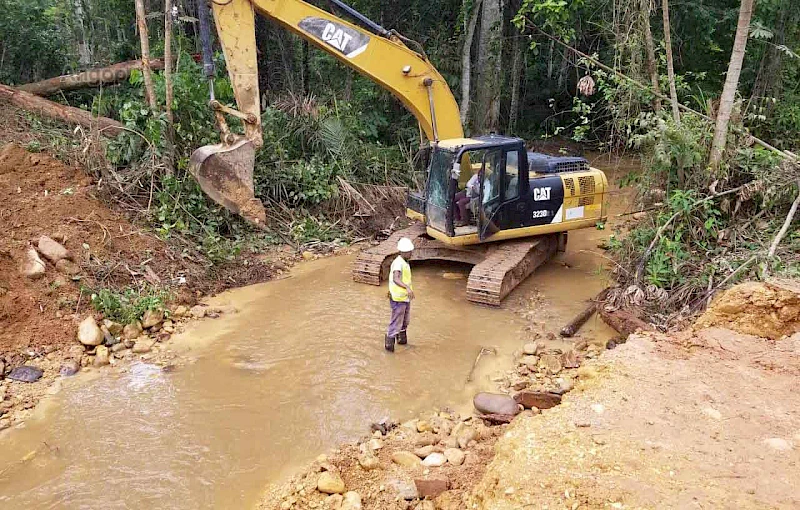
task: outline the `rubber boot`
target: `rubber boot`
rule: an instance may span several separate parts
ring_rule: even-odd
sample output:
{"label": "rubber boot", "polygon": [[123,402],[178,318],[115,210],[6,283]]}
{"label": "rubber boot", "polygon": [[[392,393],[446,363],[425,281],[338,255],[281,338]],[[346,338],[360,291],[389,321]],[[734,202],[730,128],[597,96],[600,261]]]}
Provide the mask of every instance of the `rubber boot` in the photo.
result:
{"label": "rubber boot", "polygon": [[394,352],[395,348],[395,337],[387,335],[385,337],[385,349],[390,352]]}
{"label": "rubber boot", "polygon": [[406,345],[408,341],[407,338],[407,333],[405,330],[398,333],[397,343],[400,345]]}

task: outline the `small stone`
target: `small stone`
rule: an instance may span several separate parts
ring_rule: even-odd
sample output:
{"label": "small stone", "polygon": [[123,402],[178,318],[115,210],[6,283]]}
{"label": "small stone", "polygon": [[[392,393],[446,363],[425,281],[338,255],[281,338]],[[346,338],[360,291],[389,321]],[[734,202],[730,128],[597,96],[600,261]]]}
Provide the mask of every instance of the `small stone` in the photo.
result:
{"label": "small stone", "polygon": [[432,453],[435,451],[435,447],[432,445],[428,445],[414,450],[414,454],[421,459],[423,459],[427,457]]}
{"label": "small stone", "polygon": [[79,362],[75,360],[67,360],[62,363],[59,372],[62,377],[66,377],[71,376],[75,374],[79,371],[81,367]]}
{"label": "small stone", "polygon": [[99,328],[93,316],[89,316],[82,321],[78,327],[77,338],[80,343],[87,346],[97,346],[103,343],[104,339],[103,331]]}
{"label": "small stone", "polygon": [[107,319],[103,319],[103,326],[105,326],[112,335],[117,336],[121,335],[123,331],[123,325],[117,322]]}
{"label": "small stone", "polygon": [[430,422],[429,422],[425,420],[419,420],[416,427],[418,432],[423,433],[432,430],[432,426],[431,426]]}
{"label": "small stone", "polygon": [[21,273],[26,277],[30,279],[37,279],[43,276],[46,271],[45,263],[40,259],[38,254],[35,249],[31,248],[25,252],[25,259],[20,269]]}
{"label": "small stone", "polygon": [[378,458],[374,455],[369,453],[364,454],[360,455],[358,460],[359,464],[364,470],[368,471],[379,468],[379,462]]}
{"label": "small stone", "polygon": [[539,366],[551,374],[555,374],[559,373],[562,369],[562,365],[561,361],[559,357],[551,354],[547,354],[540,357]]}
{"label": "small stone", "polygon": [[416,467],[420,465],[420,458],[414,454],[410,452],[406,451],[397,451],[392,454],[391,457],[392,462],[401,466],[409,468]]}
{"label": "small stone", "polygon": [[125,325],[123,329],[123,338],[127,340],[132,340],[137,338],[141,335],[143,330],[140,321],[134,321],[133,323]]}
{"label": "small stone", "polygon": [[558,389],[557,393],[562,395],[569,392],[574,388],[574,383],[572,379],[567,377],[562,378],[555,379],[558,385]]}
{"label": "small stone", "polygon": [[703,413],[707,416],[715,420],[720,420],[722,419],[722,415],[719,411],[715,409],[710,407],[707,407],[703,409]]}
{"label": "small stone", "polygon": [[314,259],[314,255],[313,252],[307,251],[303,251],[302,254],[302,258],[307,261],[309,260],[313,260]]}
{"label": "small stone", "polygon": [[605,408],[603,404],[595,403],[597,404],[592,404],[591,407],[592,411],[599,415],[603,414],[605,412]]}
{"label": "small stone", "polygon": [[434,499],[449,488],[449,480],[445,478],[420,478],[414,480],[418,495],[419,498],[429,498]]}
{"label": "small stone", "polygon": [[331,471],[325,471],[320,476],[317,483],[317,488],[320,492],[328,494],[341,494],[345,492],[345,486],[344,482],[339,474]]}
{"label": "small stone", "polygon": [[418,492],[415,484],[401,480],[395,479],[389,483],[394,487],[398,494],[401,499],[408,501],[414,500],[418,498]]}
{"label": "small stone", "polygon": [[532,342],[524,344],[523,349],[523,353],[526,355],[534,355],[538,353],[539,347],[538,343],[534,342]]}
{"label": "small stone", "polygon": [[61,259],[55,263],[56,270],[65,275],[72,276],[78,275],[81,271],[80,266],[74,262],[68,259]]}
{"label": "small stone", "polygon": [[128,347],[124,342],[120,342],[113,345],[112,345],[110,349],[112,353],[117,353],[124,350],[128,349]]}
{"label": "small stone", "polygon": [[206,309],[199,305],[195,305],[197,306],[192,307],[190,311],[191,316],[196,319],[200,319],[206,316]]}
{"label": "small stone", "polygon": [[104,366],[109,364],[109,349],[105,346],[99,346],[96,348],[96,352],[93,364],[95,367],[99,367]]}
{"label": "small stone", "polygon": [[176,318],[180,318],[186,316],[189,312],[188,308],[184,305],[180,305],[175,308],[175,310],[171,312],[171,316]]}
{"label": "small stone", "polygon": [[587,428],[591,427],[591,423],[587,420],[574,420],[574,425],[579,428]]}
{"label": "small stone", "polygon": [[362,510],[362,505],[361,496],[357,492],[349,491],[344,494],[344,497],[339,510]]}
{"label": "small stone", "polygon": [[459,435],[457,439],[458,445],[462,450],[468,447],[471,441],[475,440],[478,436],[477,431],[472,428],[467,428]]}
{"label": "small stone", "polygon": [[418,434],[414,442],[415,446],[421,447],[436,444],[438,441],[438,437],[431,432],[424,432],[426,433]]}
{"label": "small stone", "polygon": [[142,323],[142,327],[145,329],[153,328],[158,325],[163,321],[164,317],[164,310],[152,310],[148,309],[143,316]]}
{"label": "small stone", "polygon": [[772,449],[776,451],[783,452],[789,451],[793,449],[791,443],[784,439],[780,438],[772,437],[774,438],[768,438],[764,440],[764,444]]}
{"label": "small stone", "polygon": [[579,359],[575,350],[570,349],[562,354],[561,359],[562,366],[565,368],[577,368],[581,365]]}
{"label": "small stone", "polygon": [[526,388],[530,385],[530,382],[526,379],[518,379],[520,380],[513,381],[511,385],[511,388],[516,391],[522,390]]}
{"label": "small stone", "polygon": [[383,446],[383,443],[380,439],[374,438],[369,441],[369,448],[374,451],[380,450]]}
{"label": "small stone", "polygon": [[126,339],[122,342],[125,347],[125,348],[130,349],[134,346],[136,342],[135,339]]}
{"label": "small stone", "polygon": [[101,325],[100,328],[103,334],[104,340],[105,345],[109,346],[113,345],[118,342],[114,336],[113,336],[105,325]]}
{"label": "small stone", "polygon": [[548,409],[556,406],[560,404],[562,399],[561,396],[555,393],[535,391],[523,391],[514,395],[514,400],[525,408],[528,409],[534,408],[543,409]]}
{"label": "small stone", "polygon": [[447,461],[447,457],[445,457],[443,453],[434,452],[426,457],[422,462],[422,465],[426,467],[437,467],[444,466]]}
{"label": "small stone", "polygon": [[147,353],[151,351],[155,341],[149,338],[145,338],[137,340],[133,346],[132,351],[135,354],[142,354]]}
{"label": "small stone", "polygon": [[447,449],[452,448],[456,448],[458,447],[458,443],[457,438],[451,436],[447,438],[442,442],[443,446]]}
{"label": "small stone", "polygon": [[518,361],[518,365],[521,366],[526,367],[530,370],[535,369],[538,365],[539,361],[539,357],[535,355],[527,355],[521,357]]}
{"label": "small stone", "polygon": [[38,250],[43,256],[55,264],[58,261],[69,257],[69,251],[63,246],[49,237],[45,236],[41,236],[38,241]]}
{"label": "small stone", "polygon": [[461,465],[464,461],[466,456],[462,450],[455,448],[448,448],[444,450],[444,454],[447,459],[448,463],[457,466]]}
{"label": "small stone", "polygon": [[[331,510],[341,510],[341,506],[343,502],[343,496],[340,494],[332,494],[325,500],[327,508]],[[287,508],[291,508],[291,503]]]}

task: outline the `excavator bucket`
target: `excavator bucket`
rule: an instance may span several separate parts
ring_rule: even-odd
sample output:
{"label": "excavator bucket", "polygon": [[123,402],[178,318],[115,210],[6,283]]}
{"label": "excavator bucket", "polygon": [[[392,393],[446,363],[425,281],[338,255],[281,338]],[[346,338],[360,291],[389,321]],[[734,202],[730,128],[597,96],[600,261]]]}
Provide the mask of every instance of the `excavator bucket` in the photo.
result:
{"label": "excavator bucket", "polygon": [[260,228],[266,224],[266,213],[261,201],[255,197],[254,190],[253,174],[255,159],[255,148],[249,140],[243,138],[229,145],[223,144],[202,146],[193,152],[189,164],[189,170],[198,182],[202,190],[213,200],[235,214],[239,215]]}

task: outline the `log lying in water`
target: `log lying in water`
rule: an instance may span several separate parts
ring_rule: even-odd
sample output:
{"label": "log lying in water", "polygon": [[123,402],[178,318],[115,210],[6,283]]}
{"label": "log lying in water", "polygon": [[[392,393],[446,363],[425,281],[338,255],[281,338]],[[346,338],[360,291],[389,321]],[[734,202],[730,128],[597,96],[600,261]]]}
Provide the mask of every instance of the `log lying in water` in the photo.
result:
{"label": "log lying in water", "polygon": [[124,131],[124,125],[115,120],[104,117],[96,117],[87,111],[53,102],[38,96],[4,85],[0,83],[0,100],[6,101],[19,108],[48,118],[58,120],[73,125],[78,125],[92,129],[97,127],[103,135],[113,137]]}
{"label": "log lying in water", "polygon": [[630,311],[624,310],[607,311],[601,305],[598,309],[598,313],[605,323],[615,330],[625,339],[631,334],[638,330],[649,331],[653,330],[652,326],[638,317]]}
{"label": "log lying in water", "polygon": [[[80,73],[65,75],[19,86],[18,89],[35,95],[44,96],[50,95],[58,92],[117,83],[128,79],[134,69],[141,69],[141,60],[132,60],[111,65],[107,67],[91,69]],[[164,59],[155,59],[150,61],[150,67],[154,70],[164,70]]]}
{"label": "log lying in water", "polygon": [[569,322],[566,326],[561,329],[560,334],[563,337],[572,337],[588,320],[596,311],[599,303],[603,301],[608,293],[609,289],[608,287],[595,296],[587,307]]}

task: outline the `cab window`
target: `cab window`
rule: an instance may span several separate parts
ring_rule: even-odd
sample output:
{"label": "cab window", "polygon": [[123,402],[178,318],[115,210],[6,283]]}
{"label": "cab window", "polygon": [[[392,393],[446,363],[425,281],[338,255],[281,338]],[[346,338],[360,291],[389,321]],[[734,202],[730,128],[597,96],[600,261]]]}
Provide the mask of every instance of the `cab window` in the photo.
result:
{"label": "cab window", "polygon": [[504,186],[505,194],[504,196],[505,200],[512,200],[519,197],[519,159],[517,150],[513,150],[506,153],[506,168],[504,178],[505,182]]}

